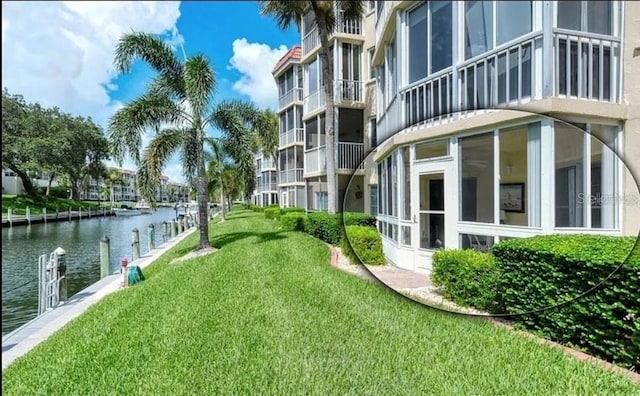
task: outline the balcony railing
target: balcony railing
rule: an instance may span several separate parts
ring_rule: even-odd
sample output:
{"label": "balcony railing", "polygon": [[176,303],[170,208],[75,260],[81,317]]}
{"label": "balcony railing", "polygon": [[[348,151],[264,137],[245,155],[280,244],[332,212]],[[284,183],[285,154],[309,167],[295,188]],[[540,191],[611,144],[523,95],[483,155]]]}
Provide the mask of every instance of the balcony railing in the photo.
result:
{"label": "balcony railing", "polygon": [[279,97],[279,107],[282,108],[286,106],[295,101],[301,101],[302,99],[302,88],[293,88],[288,91]]}
{"label": "balcony railing", "polygon": [[[334,33],[357,35],[362,35],[362,20],[360,19],[354,21],[350,20],[345,20],[343,11],[337,11],[336,16],[336,22],[334,30]],[[304,35],[302,42],[302,51],[304,57],[321,44],[317,27],[314,27]]]}
{"label": "balcony railing", "polygon": [[300,128],[296,128],[288,131],[279,135],[279,146],[282,147],[287,146],[293,144],[300,144],[304,143],[304,129]]}
{"label": "balcony railing", "polygon": [[362,81],[350,80],[336,80],[335,85],[334,92],[335,100],[338,102],[350,101],[353,102],[363,102],[363,86]]}
{"label": "balcony railing", "polygon": [[453,74],[451,69],[447,69],[436,76],[426,81],[400,91],[400,95],[404,103],[405,118],[410,126],[426,119],[430,119],[433,117],[446,116],[452,111],[453,91]]}
{"label": "balcony railing", "polygon": [[591,33],[569,31],[557,29],[554,33],[554,50],[555,54],[554,65],[555,70],[554,75],[555,80],[554,95],[603,101],[617,102],[620,100],[619,84],[620,79],[619,72],[621,43],[619,39]]}
{"label": "balcony railing", "polygon": [[337,169],[362,169],[361,164],[364,159],[364,144],[362,143],[338,142],[338,160],[336,165]]}
{"label": "balcony railing", "polygon": [[325,146],[315,148],[305,151],[304,158],[304,169],[305,173],[314,173],[324,171],[326,170],[326,151]]}
{"label": "balcony railing", "polygon": [[398,95],[395,95],[388,105],[386,110],[378,120],[376,129],[377,133],[376,141],[376,145],[378,145],[393,134],[401,130],[404,126],[401,111],[401,107],[402,101],[400,100]]}
{"label": "balcony railing", "polygon": [[262,184],[260,190],[259,188],[259,192],[266,192],[271,191],[269,192],[274,192],[278,190],[277,183],[268,183],[266,184]]}
{"label": "balcony railing", "polygon": [[285,170],[279,172],[279,184],[300,183],[304,182],[303,175],[304,169],[300,168],[291,169]]}
{"label": "balcony railing", "polygon": [[[362,169],[361,163],[364,159],[364,144],[362,143],[338,142],[338,156],[336,164],[336,170],[341,169],[343,170]],[[326,171],[326,146],[312,149],[306,151],[304,159],[305,173],[314,173]]]}
{"label": "balcony railing", "polygon": [[261,167],[260,171],[267,171],[275,169],[275,164],[272,158],[264,156],[261,163]]}
{"label": "balcony railing", "polygon": [[303,109],[304,113],[309,113],[316,110],[325,105],[325,94],[322,86],[318,91],[304,98],[303,105]]}

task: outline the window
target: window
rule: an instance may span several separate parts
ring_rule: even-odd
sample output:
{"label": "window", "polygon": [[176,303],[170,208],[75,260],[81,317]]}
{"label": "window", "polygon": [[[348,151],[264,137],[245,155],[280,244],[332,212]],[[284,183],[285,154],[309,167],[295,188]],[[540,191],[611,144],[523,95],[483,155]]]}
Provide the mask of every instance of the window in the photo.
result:
{"label": "window", "polygon": [[376,78],[376,74],[375,69],[373,65],[373,60],[375,49],[376,48],[371,48],[368,50],[369,60],[369,79],[374,79]]}
{"label": "window", "polygon": [[374,216],[378,215],[378,187],[375,185],[370,185],[370,213]]}
{"label": "window", "polygon": [[403,193],[403,203],[402,220],[411,220],[411,187],[410,180],[411,182],[410,163],[410,150],[409,146],[405,146],[400,149],[401,155],[400,153],[401,164],[402,164],[400,168]]}
{"label": "window", "polygon": [[461,200],[461,220],[477,222],[494,223],[494,136],[492,132],[459,139],[460,152],[461,184],[460,192]]}
{"label": "window", "polygon": [[310,95],[316,93],[318,90],[318,69],[319,59],[316,59],[308,65],[308,92]]}
{"label": "window", "polygon": [[[412,83],[452,65],[452,36],[453,24],[452,3],[448,1],[435,1],[428,3],[424,3],[408,13],[408,17],[409,69],[409,83]],[[431,27],[428,23],[428,16],[430,12]]]}
{"label": "window", "polygon": [[612,1],[557,1],[557,26],[560,28],[609,35],[613,35],[612,24]]}
{"label": "window", "polygon": [[447,140],[443,140],[441,141],[416,144],[415,149],[415,156],[416,160],[436,158],[445,156],[449,155],[448,150],[449,145]]}
{"label": "window", "polygon": [[468,59],[489,51],[496,47],[526,34],[532,31],[532,1],[467,1],[465,5],[465,13],[464,17],[465,23],[465,57]]}
{"label": "window", "polygon": [[370,147],[374,149],[377,145],[377,121],[375,117],[369,119],[370,133]]}

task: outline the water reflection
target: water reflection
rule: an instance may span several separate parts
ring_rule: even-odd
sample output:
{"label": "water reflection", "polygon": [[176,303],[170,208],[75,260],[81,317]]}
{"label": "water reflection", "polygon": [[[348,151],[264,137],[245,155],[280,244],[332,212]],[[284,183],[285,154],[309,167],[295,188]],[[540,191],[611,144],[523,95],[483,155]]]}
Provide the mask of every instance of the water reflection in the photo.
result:
{"label": "water reflection", "polygon": [[98,280],[100,276],[99,253],[99,241],[105,235],[110,238],[111,253],[110,268],[112,272],[117,270],[121,258],[126,257],[131,261],[131,233],[134,228],[139,229],[141,252],[144,256],[148,251],[147,228],[152,223],[155,227],[156,247],[162,243],[162,222],[174,219],[176,214],[172,208],[161,208],[153,214],[128,217],[98,217],[89,219],[3,228],[2,233],[2,331],[4,335],[35,317],[37,313],[38,298],[37,279],[38,257],[42,254],[48,254],[60,246],[67,251],[67,273],[68,295],[71,296]]}

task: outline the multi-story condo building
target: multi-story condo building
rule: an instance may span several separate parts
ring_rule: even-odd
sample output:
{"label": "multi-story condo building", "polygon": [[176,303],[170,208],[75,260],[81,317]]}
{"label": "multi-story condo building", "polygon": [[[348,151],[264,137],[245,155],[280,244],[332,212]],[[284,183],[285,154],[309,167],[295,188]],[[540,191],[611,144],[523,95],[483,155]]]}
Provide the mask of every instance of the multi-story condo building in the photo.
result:
{"label": "multi-story condo building", "polygon": [[264,154],[261,151],[257,151],[254,156],[255,158],[255,162],[256,184],[252,199],[254,204],[261,206],[267,206],[278,203],[278,187],[276,163],[272,157]]}
{"label": "multi-story condo building", "polygon": [[[371,120],[375,110],[375,80],[367,67],[370,50],[374,43],[374,12],[369,12],[359,21],[345,21],[340,10],[336,9],[336,26],[329,43],[333,55],[334,89],[337,116],[335,153],[327,152],[325,144],[325,99],[321,60],[319,55],[320,43],[318,32],[311,11],[301,21],[302,46],[294,48],[277,63],[273,73],[279,88],[280,142],[280,204],[286,206],[302,206],[311,211],[327,209],[327,176],[326,161],[327,155],[336,155],[337,210],[363,211],[369,207],[370,185],[365,178],[363,159],[375,144],[371,139]],[[353,175],[352,188],[347,188]]]}
{"label": "multi-story condo building", "polygon": [[306,186],[304,177],[304,152],[305,146],[304,131],[302,119],[303,115],[303,87],[304,71],[300,61],[303,49],[299,46],[294,46],[278,61],[272,72],[277,84],[279,96],[278,106],[279,130],[278,186],[280,207],[306,207]]}
{"label": "multi-story condo building", "polygon": [[376,1],[375,6],[375,50],[372,57],[377,73],[377,132],[381,142],[374,156],[378,180],[378,221],[386,256],[398,266],[420,272],[430,271],[432,253],[439,248],[475,248],[483,251],[499,240],[553,233],[593,233],[611,235],[637,235],[640,222],[640,194],[629,170],[640,176],[640,63],[637,58],[640,51],[640,3],[615,1]]}

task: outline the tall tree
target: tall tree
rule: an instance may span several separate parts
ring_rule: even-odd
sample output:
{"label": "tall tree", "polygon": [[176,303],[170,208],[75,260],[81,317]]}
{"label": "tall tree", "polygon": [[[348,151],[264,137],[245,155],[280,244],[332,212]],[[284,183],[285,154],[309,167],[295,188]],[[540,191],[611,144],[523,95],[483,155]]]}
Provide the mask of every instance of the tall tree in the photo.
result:
{"label": "tall tree", "polygon": [[320,48],[319,53],[322,65],[322,71],[326,108],[326,128],[325,132],[326,138],[328,201],[328,210],[331,214],[337,211],[337,188],[335,166],[337,154],[337,140],[335,135],[338,125],[334,97],[334,84],[333,55],[329,43],[330,37],[336,27],[337,11],[340,12],[343,23],[360,20],[366,6],[364,1],[327,1],[311,0],[303,1],[267,0],[259,2],[261,15],[274,17],[279,27],[284,30],[288,29],[293,23],[297,24],[299,29],[304,16],[309,12],[313,18],[320,41]]}
{"label": "tall tree", "polygon": [[[115,65],[120,73],[129,72],[134,61],[140,59],[150,65],[157,73],[144,94],[116,112],[110,120],[109,133],[115,159],[122,161],[127,153],[138,166],[138,183],[142,196],[150,202],[155,202],[155,192],[160,183],[162,169],[173,154],[179,153],[186,179],[195,182],[198,207],[200,241],[199,249],[210,247],[207,218],[208,206],[207,180],[204,147],[207,128],[217,125],[224,133],[242,137],[248,130],[248,121],[240,111],[244,108],[253,108],[253,104],[247,104],[240,101],[225,102],[212,106],[216,83],[216,74],[206,57],[198,53],[181,63],[171,46],[155,35],[136,32],[123,36],[118,43],[115,54]],[[149,130],[155,131],[149,144],[141,153],[142,135]],[[241,146],[236,148],[236,152],[240,152]]]}

